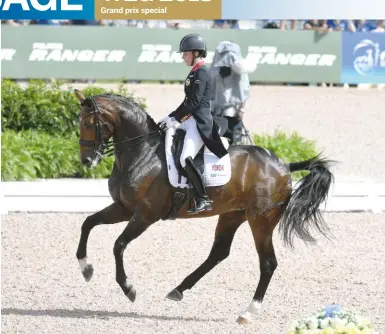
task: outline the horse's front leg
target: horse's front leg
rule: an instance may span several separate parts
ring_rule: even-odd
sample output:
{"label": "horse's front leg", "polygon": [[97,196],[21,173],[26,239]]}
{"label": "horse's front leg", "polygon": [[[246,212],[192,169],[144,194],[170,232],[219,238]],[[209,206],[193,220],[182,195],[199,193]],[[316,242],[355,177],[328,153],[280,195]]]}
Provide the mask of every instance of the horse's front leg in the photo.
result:
{"label": "horse's front leg", "polygon": [[140,236],[154,221],[144,217],[138,209],[133,216],[129,222],[124,230],[115,242],[114,248],[113,250],[115,258],[116,268],[116,280],[126,296],[130,299],[131,302],[134,302],[136,298],[136,291],[132,284],[127,284],[127,278],[124,267],[123,261],[123,257],[124,251],[129,243],[133,240]]}
{"label": "horse's front leg", "polygon": [[77,259],[78,259],[82,274],[87,282],[91,279],[94,270],[92,265],[87,258],[87,244],[90,232],[95,226],[105,224],[113,224],[128,220],[132,217],[132,212],[130,212],[125,208],[115,203],[114,203],[102,210],[90,216],[88,216],[82,225],[80,239],[76,255]]}

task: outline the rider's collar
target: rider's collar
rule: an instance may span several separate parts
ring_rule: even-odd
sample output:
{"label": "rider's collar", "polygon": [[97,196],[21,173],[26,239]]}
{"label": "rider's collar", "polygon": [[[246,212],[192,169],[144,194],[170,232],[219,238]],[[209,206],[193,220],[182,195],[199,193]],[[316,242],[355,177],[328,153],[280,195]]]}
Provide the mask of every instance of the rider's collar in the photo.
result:
{"label": "rider's collar", "polygon": [[205,60],[200,60],[200,61],[196,63],[193,67],[191,71],[193,72],[197,70],[197,69],[205,64],[204,61]]}

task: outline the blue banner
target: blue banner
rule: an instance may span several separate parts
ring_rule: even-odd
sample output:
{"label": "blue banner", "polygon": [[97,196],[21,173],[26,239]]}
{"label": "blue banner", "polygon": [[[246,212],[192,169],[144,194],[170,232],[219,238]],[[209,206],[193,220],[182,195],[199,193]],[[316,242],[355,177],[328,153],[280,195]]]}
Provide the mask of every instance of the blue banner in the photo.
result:
{"label": "blue banner", "polygon": [[341,70],[341,82],[354,84],[365,83],[385,83],[385,32],[356,32],[354,33],[344,32],[342,33],[341,58],[342,63]]}
{"label": "blue banner", "polygon": [[0,19],[12,19],[23,20],[27,19],[34,20],[57,20],[61,19],[82,20],[94,20],[95,4],[94,0],[0,0]]}

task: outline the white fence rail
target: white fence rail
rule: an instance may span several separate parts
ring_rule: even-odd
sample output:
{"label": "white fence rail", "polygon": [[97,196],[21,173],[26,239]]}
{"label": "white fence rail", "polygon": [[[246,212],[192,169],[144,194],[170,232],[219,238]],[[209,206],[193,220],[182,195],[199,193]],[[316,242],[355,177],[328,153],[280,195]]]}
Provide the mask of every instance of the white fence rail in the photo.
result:
{"label": "white fence rail", "polygon": [[[0,200],[1,214],[6,214],[10,212],[29,212],[33,213],[56,212],[81,212],[90,213],[98,211],[112,203],[108,190],[107,179],[92,180],[76,179],[53,179],[28,182],[1,182]],[[323,205],[322,209],[326,211],[343,212],[363,211],[377,213],[385,212],[385,182],[377,183],[369,181],[355,181],[351,182],[336,182],[330,192],[327,205]]]}

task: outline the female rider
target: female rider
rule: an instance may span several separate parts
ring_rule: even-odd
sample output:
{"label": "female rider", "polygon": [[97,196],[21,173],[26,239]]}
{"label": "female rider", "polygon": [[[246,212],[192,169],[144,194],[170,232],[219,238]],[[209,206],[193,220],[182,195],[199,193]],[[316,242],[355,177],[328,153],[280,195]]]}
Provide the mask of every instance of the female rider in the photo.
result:
{"label": "female rider", "polygon": [[163,122],[166,127],[171,127],[181,123],[181,128],[186,131],[183,148],[180,159],[180,164],[184,169],[198,196],[197,196],[195,208],[188,210],[188,213],[197,213],[212,210],[212,202],[207,195],[202,176],[200,172],[194,164],[193,160],[204,144],[209,150],[218,157],[221,158],[228,153],[221,140],[211,114],[210,109],[210,100],[213,95],[213,82],[209,70],[205,65],[203,58],[207,57],[207,48],[204,40],[199,34],[189,34],[182,38],[179,48],[179,52],[183,53],[182,57],[186,65],[192,68],[188,75],[184,86],[185,96],[184,100],[178,108],[160,121],[159,126]]}

